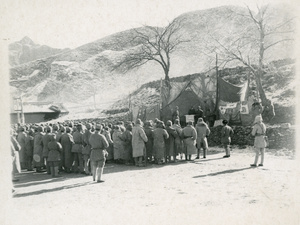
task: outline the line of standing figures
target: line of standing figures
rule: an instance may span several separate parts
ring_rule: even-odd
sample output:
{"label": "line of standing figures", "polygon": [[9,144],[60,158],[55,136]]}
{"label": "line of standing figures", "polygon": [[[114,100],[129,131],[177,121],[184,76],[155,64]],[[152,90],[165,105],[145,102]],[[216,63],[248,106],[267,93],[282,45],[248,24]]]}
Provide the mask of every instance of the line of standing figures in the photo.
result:
{"label": "line of standing figures", "polygon": [[[182,128],[178,119],[174,119],[174,124],[170,120],[165,123],[159,120],[147,121],[144,124],[139,118],[136,123],[119,121],[115,125],[109,124],[104,124],[86,123],[80,122],[74,125],[73,123],[62,123],[39,125],[34,125],[30,124],[17,127],[17,133],[12,130],[11,137],[12,144],[11,146],[14,165],[13,178],[15,173],[24,169],[32,172],[34,167],[37,172],[46,172],[54,177],[59,175],[60,172],[71,173],[80,173],[93,176],[93,181],[102,182],[101,178],[104,166],[106,161],[142,167],[150,163],[163,164],[169,162],[176,162],[177,158],[183,159],[183,154],[186,160],[191,160],[192,155],[197,154],[196,159],[199,159],[201,150],[205,159],[208,150],[207,138],[210,134],[210,129],[203,119],[199,118],[197,123],[194,127],[192,122],[188,122],[187,126]],[[220,138],[226,153],[223,158],[230,158],[230,148],[231,138],[234,133],[232,128],[228,125],[226,120],[224,120]],[[252,134],[256,136],[262,136],[265,130],[264,124],[260,130],[258,126],[252,128],[258,135]],[[259,151],[255,159],[253,166],[257,164]],[[263,152],[261,152],[262,156],[261,166],[263,163]]]}

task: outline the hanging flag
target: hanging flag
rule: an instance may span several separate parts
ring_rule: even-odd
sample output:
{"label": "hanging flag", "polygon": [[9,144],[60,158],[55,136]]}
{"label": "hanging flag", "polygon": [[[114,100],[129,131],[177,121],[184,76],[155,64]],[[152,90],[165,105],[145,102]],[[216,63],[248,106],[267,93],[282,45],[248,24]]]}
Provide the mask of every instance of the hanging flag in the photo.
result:
{"label": "hanging flag", "polygon": [[249,110],[247,101],[243,101],[241,105],[240,112],[242,114],[249,114]]}

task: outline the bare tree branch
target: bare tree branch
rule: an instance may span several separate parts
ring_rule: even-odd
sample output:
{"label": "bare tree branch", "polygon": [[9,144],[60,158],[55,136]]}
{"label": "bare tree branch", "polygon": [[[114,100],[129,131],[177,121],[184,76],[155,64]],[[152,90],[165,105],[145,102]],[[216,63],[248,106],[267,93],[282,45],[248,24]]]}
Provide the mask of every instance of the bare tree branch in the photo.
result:
{"label": "bare tree branch", "polygon": [[[269,6],[261,7],[257,7],[258,13],[254,14],[247,5],[246,7],[248,11],[248,16],[242,15],[245,18],[250,18],[253,25],[245,26],[245,29],[240,33],[234,35],[237,37],[232,40],[223,38],[219,39],[213,35],[210,36],[215,43],[211,48],[211,52],[215,52],[223,57],[218,61],[224,66],[230,62],[238,61],[250,69],[254,75],[255,79],[263,104],[266,104],[267,99],[261,83],[261,77],[263,74],[263,63],[265,52],[274,46],[282,42],[294,40],[288,36],[283,36],[293,32],[291,21],[295,18],[291,18],[272,27],[271,23],[269,23],[268,16]],[[258,65],[256,66],[251,65],[250,60],[250,56],[255,56],[256,54]],[[251,27],[256,28],[254,31]],[[267,35],[269,39],[265,39]],[[280,34],[283,34],[281,37]],[[274,35],[274,37],[270,36]]]}
{"label": "bare tree branch", "polygon": [[282,39],[271,44],[264,48],[264,50],[266,50],[271,47],[277,44],[282,42],[294,40],[290,38],[286,38],[288,39]]}
{"label": "bare tree branch", "polygon": [[169,81],[170,59],[171,59],[170,54],[175,51],[176,47],[183,43],[191,40],[184,40],[179,32],[183,25],[183,20],[176,19],[171,22],[164,28],[146,26],[142,27],[145,29],[134,29],[136,34],[130,43],[134,44],[137,41],[136,50],[128,51],[124,57],[114,66],[112,70],[118,70],[122,72],[127,72],[132,69],[142,66],[148,62],[153,61],[159,64],[162,68],[164,72],[165,76],[165,80]]}

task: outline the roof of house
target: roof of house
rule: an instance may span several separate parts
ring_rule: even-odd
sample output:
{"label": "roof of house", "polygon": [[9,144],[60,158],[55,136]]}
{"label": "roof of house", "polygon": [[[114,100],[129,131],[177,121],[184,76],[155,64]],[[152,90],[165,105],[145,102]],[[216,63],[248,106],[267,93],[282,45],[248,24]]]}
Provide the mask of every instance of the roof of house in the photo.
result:
{"label": "roof of house", "polygon": [[[23,112],[26,113],[52,113],[60,111],[62,113],[67,113],[69,112],[64,106],[62,103],[44,102],[23,102]],[[15,107],[14,105],[11,109],[11,113],[17,113],[17,112],[14,107]]]}

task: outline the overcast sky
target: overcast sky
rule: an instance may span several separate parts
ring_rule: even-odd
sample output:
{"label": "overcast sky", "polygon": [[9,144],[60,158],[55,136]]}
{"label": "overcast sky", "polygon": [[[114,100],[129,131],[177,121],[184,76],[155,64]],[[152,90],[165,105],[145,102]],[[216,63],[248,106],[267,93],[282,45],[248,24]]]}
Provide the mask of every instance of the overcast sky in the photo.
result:
{"label": "overcast sky", "polygon": [[[186,12],[211,8],[223,5],[236,5],[245,6],[245,4],[253,8],[256,4],[261,5],[266,4],[270,2],[277,3],[283,2],[283,0],[259,0],[255,1],[249,0],[0,0],[1,40],[10,43],[22,39],[25,35],[32,39],[35,43],[48,45],[52,47],[63,48],[73,48],[96,40],[113,33],[140,26],[144,24],[155,26],[164,26],[170,21],[181,14]],[[291,3],[298,0],[285,0]]]}

